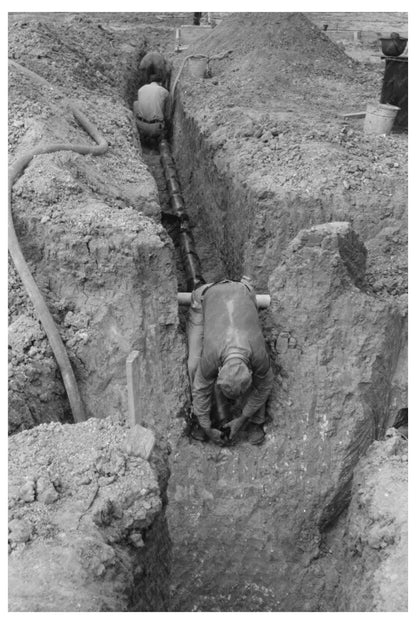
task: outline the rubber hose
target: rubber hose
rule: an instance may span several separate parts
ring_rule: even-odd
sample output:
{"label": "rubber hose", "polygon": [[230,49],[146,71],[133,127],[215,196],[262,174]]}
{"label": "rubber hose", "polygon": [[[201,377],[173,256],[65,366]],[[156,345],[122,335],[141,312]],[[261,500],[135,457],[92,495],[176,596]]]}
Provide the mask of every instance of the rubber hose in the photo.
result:
{"label": "rubber hose", "polygon": [[[67,143],[57,144],[49,144],[33,148],[22,155],[8,168],[8,249],[17,271],[28,294],[47,336],[60,370],[75,423],[86,420],[84,409],[75,377],[68,355],[54,320],[34,279],[22,252],[14,226],[12,212],[12,193],[13,185],[20,176],[35,155],[63,151],[72,151],[83,154],[92,154],[99,155],[105,153],[108,149],[108,144],[95,127],[80,110],[68,101],[68,103],[75,118],[85,130],[98,144],[97,146],[79,145]],[[33,76],[41,82],[48,84],[43,78],[12,61],[13,66],[27,74]]]}
{"label": "rubber hose", "polygon": [[176,76],[172,88],[170,92],[173,103],[174,101],[175,89],[178,81],[185,65],[186,61],[192,58],[207,58],[209,63],[212,60],[221,60],[234,50],[229,50],[221,55],[210,56],[202,54],[191,54],[185,57],[183,60],[177,75]]}

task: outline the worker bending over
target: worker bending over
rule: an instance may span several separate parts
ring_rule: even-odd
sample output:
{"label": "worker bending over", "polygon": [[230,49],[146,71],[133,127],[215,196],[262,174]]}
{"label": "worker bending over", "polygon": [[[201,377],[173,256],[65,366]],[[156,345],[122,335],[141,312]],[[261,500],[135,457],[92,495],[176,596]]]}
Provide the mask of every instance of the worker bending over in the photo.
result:
{"label": "worker bending over", "polygon": [[150,83],[143,86],[138,90],[138,98],[133,105],[133,109],[140,135],[145,139],[160,139],[166,137],[171,115],[171,98],[168,90],[161,86],[162,77],[158,74],[153,74],[150,78]]}
{"label": "worker bending over", "polygon": [[[264,439],[265,403],[271,391],[273,379],[269,356],[259,322],[254,290],[248,278],[244,278],[239,282],[227,280],[198,287],[192,294],[187,326],[188,348],[188,369],[191,382],[193,411],[204,434],[217,444],[224,444],[226,436],[232,442],[242,427],[247,427],[249,441],[253,444],[260,444]],[[217,404],[218,426],[213,427],[210,419],[213,393]],[[193,437],[201,439],[197,428],[192,433]]]}
{"label": "worker bending over", "polygon": [[158,51],[150,51],[144,56],[140,62],[138,72],[138,82],[139,88],[145,84],[149,83],[151,75],[156,74],[160,75],[162,86],[169,90],[170,86],[170,81],[172,69],[172,64]]}

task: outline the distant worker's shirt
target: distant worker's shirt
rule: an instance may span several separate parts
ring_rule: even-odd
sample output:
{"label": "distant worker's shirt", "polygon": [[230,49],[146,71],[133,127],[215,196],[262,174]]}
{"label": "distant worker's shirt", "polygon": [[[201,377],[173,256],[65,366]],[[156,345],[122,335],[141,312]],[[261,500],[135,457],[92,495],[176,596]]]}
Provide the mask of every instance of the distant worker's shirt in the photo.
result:
{"label": "distant worker's shirt", "polygon": [[169,91],[155,82],[142,86],[138,92],[138,98],[137,113],[142,119],[148,122],[156,120],[162,121],[168,119],[170,116],[170,96]]}

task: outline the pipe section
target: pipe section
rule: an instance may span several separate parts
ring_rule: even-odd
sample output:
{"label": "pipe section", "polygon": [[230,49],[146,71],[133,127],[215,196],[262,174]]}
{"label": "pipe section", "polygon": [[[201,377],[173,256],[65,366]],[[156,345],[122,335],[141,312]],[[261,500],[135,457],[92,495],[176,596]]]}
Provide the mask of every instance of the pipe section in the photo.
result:
{"label": "pipe section", "polygon": [[185,211],[185,206],[176,172],[176,168],[171,153],[169,145],[166,139],[162,139],[159,144],[160,154],[160,158],[167,184],[172,212],[177,218],[179,222],[179,240],[183,264],[186,277],[188,290],[191,291],[205,283],[201,270],[200,261],[197,254],[188,216]]}
{"label": "pipe section", "polygon": [[[271,297],[267,294],[256,294],[256,299],[257,309],[265,309],[269,307],[271,302]],[[185,292],[178,292],[177,296],[178,304],[181,305],[190,305],[191,299],[191,293]]]}
{"label": "pipe section", "polygon": [[[186,214],[184,201],[182,196],[179,182],[177,176],[175,164],[172,157],[169,144],[166,139],[162,139],[159,145],[160,153],[160,158],[167,184],[172,212],[179,222],[180,229],[179,238],[181,253],[189,292],[206,282],[202,276],[200,262],[196,250],[188,215]],[[270,295],[264,294],[258,294],[256,297],[257,308],[264,309],[269,307],[271,302]],[[191,292],[185,293],[178,293],[178,301],[179,305],[190,305],[191,296]]]}

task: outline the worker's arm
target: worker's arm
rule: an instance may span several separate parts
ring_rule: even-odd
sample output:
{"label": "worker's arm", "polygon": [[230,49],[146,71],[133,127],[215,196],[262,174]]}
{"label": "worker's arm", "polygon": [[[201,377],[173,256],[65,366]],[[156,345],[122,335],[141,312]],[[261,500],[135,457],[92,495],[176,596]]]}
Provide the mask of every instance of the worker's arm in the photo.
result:
{"label": "worker's arm", "polygon": [[202,358],[196,372],[192,388],[193,411],[201,427],[211,440],[220,444],[222,443],[220,431],[211,427],[211,422],[210,417],[212,397],[214,386],[217,376],[218,367],[212,362],[207,361]]}
{"label": "worker's arm", "polygon": [[259,371],[253,372],[253,380],[252,389],[249,395],[242,411],[242,415],[244,418],[244,422],[250,418],[255,413],[264,405],[271,391],[273,383],[273,373],[269,362],[266,362]]}
{"label": "worker's arm", "polygon": [[241,416],[232,420],[226,425],[230,430],[229,436],[231,441],[236,436],[238,432],[252,415],[260,409],[265,403],[271,391],[273,382],[273,373],[270,364],[269,356],[265,352],[252,362],[253,368],[252,389],[246,400]]}
{"label": "worker's arm", "polygon": [[205,287],[200,287],[192,292],[186,327],[188,347],[188,371],[192,387],[194,379],[202,353],[204,329],[203,324],[202,293]]}
{"label": "worker's arm", "polygon": [[170,91],[170,87],[171,77],[173,66],[171,62],[167,60],[166,59],[165,66],[165,83],[163,86],[169,91]]}
{"label": "worker's arm", "polygon": [[171,120],[172,108],[171,97],[169,93],[168,91],[164,102],[164,117],[165,121],[170,122]]}
{"label": "worker's arm", "polygon": [[171,135],[172,129],[172,113],[171,98],[168,92],[167,91],[166,96],[166,97],[163,104],[163,113],[165,125],[166,136],[168,137]]}
{"label": "worker's arm", "polygon": [[194,379],[192,390],[193,410],[201,426],[205,430],[211,427],[210,417],[212,394],[215,382],[215,376],[210,376],[206,379],[201,370],[201,362],[198,366]]}

